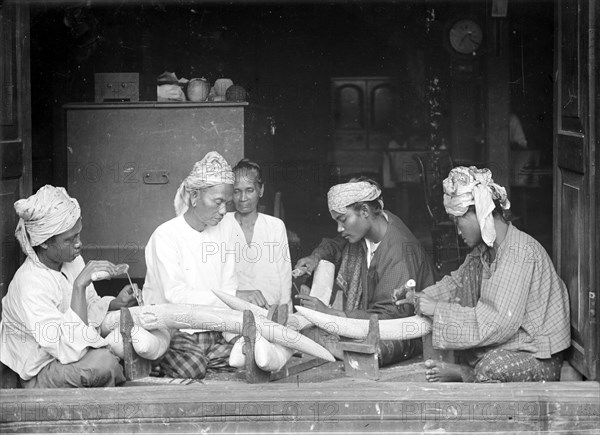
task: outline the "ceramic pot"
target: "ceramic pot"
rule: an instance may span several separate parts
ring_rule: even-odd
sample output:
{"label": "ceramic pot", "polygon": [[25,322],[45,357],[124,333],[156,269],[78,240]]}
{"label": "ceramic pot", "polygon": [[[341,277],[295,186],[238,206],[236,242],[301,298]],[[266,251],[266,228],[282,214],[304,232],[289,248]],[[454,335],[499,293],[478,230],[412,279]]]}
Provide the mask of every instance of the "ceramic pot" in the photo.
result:
{"label": "ceramic pot", "polygon": [[210,89],[210,85],[206,79],[202,78],[194,78],[189,81],[187,87],[187,96],[190,101],[197,102],[205,101],[209,95]]}
{"label": "ceramic pot", "polygon": [[247,93],[243,87],[238,85],[234,85],[230,87],[229,87],[226,93],[226,99],[229,101],[245,101],[247,97]]}
{"label": "ceramic pot", "polygon": [[225,78],[220,78],[215,81],[214,86],[215,92],[217,96],[220,96],[225,97],[227,89],[231,86],[233,85],[233,83],[231,79]]}

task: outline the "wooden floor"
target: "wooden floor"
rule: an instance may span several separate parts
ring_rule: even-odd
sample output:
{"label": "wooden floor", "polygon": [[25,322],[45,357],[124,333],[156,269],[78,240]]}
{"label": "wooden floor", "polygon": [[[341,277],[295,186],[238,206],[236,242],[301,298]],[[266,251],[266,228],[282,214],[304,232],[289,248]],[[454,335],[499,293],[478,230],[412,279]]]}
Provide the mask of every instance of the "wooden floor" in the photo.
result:
{"label": "wooden floor", "polygon": [[497,432],[520,433],[559,433],[600,434],[600,385],[596,382],[580,382],[481,384],[425,383],[422,361],[414,360],[382,371],[380,379],[375,381],[345,377],[342,363],[327,363],[298,374],[266,384],[247,384],[242,375],[233,373],[210,375],[205,380],[184,385],[169,383],[146,385],[142,382],[128,383],[126,388],[33,390],[13,389],[0,390],[0,433],[24,432],[165,433],[254,433],[277,432],[281,433],[328,432],[348,433],[381,432],[418,433],[492,433]]}

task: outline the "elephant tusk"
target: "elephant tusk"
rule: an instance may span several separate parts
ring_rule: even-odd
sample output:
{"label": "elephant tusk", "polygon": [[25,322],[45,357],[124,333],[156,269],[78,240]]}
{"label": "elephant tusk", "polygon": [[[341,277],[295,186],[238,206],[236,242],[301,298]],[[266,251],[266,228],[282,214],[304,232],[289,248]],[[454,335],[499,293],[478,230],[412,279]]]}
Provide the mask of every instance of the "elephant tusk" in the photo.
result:
{"label": "elephant tusk", "polygon": [[[164,329],[197,329],[242,334],[243,322],[243,312],[209,306],[186,304],[159,304],[133,307],[129,308],[135,324],[147,330]],[[271,321],[262,316],[255,316],[255,323],[262,336],[272,342],[330,361],[335,361],[333,355],[323,347],[295,330]],[[101,326],[102,330],[114,329],[116,323],[112,317],[107,316]]]}
{"label": "elephant tusk", "polygon": [[[232,309],[239,311],[250,310],[255,316],[261,316],[267,318],[268,310],[246,301],[230,294],[217,290],[212,290],[215,295],[223,302]],[[297,331],[299,331],[313,324],[302,316],[295,314],[289,314],[286,326]]]}
{"label": "elephant tusk", "polygon": [[[354,339],[363,339],[367,337],[369,326],[369,320],[365,319],[357,319],[334,316],[309,309],[305,307],[298,306],[297,309],[300,314],[320,328],[325,330],[330,333]],[[379,320],[380,340],[406,340],[421,337],[431,332],[431,321],[421,316],[413,316],[404,318]]]}

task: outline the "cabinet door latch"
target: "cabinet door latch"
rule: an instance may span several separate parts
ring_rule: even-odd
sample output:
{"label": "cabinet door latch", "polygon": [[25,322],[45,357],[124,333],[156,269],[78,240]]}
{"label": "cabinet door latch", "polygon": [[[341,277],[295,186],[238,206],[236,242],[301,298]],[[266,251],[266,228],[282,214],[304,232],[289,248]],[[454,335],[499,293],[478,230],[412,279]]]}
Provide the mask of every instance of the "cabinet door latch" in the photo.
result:
{"label": "cabinet door latch", "polygon": [[169,172],[166,170],[148,170],[144,172],[143,179],[144,184],[169,184]]}

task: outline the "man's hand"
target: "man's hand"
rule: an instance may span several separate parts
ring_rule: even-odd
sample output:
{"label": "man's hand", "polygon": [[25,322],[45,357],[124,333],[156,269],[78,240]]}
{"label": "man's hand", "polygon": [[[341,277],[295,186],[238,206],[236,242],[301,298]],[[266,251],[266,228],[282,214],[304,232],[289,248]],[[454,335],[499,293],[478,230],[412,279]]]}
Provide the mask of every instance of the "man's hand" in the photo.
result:
{"label": "man's hand", "polygon": [[87,263],[84,268],[77,277],[74,282],[74,288],[85,289],[93,280],[92,276],[104,276],[108,275],[107,277],[101,279],[110,279],[111,277],[123,274],[127,269],[129,267],[125,264],[116,265],[108,261],[100,260],[92,260]]}
{"label": "man's hand", "polygon": [[392,291],[392,300],[397,307],[403,304],[415,304],[415,294],[416,296],[415,288],[416,284],[414,280],[410,279],[401,287],[397,288]]}
{"label": "man's hand", "polygon": [[429,296],[421,292],[415,294],[415,310],[416,314],[425,316],[429,317],[433,317],[438,302]]}
{"label": "man's hand", "polygon": [[267,309],[269,308],[269,304],[260,290],[236,290],[236,296],[244,300],[253,304]]}
{"label": "man's hand", "polygon": [[317,311],[328,314],[336,316],[347,317],[343,311],[336,310],[327,306],[319,299],[314,297],[307,294],[299,294],[294,297],[301,300],[300,301],[301,306]]}
{"label": "man's hand", "polygon": [[125,286],[114,300],[112,300],[109,306],[109,311],[113,311],[122,308],[126,307],[130,307],[138,305],[134,293],[135,291],[139,292],[138,286],[134,282],[135,289],[130,285]]}
{"label": "man's hand", "polygon": [[302,258],[297,262],[293,272],[293,276],[300,276],[306,273],[309,275],[311,275],[317,266],[319,261],[319,259],[312,255]]}

